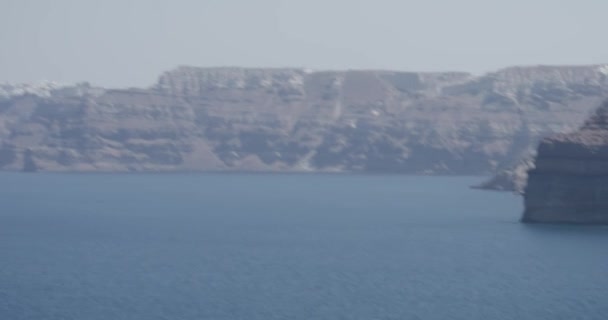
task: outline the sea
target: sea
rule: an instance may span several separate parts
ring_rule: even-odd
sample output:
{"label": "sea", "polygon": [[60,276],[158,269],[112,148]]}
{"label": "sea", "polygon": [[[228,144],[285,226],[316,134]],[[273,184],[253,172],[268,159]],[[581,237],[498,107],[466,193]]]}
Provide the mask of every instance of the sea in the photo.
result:
{"label": "sea", "polygon": [[484,177],[310,174],[49,174],[0,173],[0,320],[142,320],[163,319],[172,320],[371,319],[476,320],[500,319],[539,320],[608,319],[608,228],[599,226],[529,225],[520,223],[523,199],[515,194],[470,189]]}

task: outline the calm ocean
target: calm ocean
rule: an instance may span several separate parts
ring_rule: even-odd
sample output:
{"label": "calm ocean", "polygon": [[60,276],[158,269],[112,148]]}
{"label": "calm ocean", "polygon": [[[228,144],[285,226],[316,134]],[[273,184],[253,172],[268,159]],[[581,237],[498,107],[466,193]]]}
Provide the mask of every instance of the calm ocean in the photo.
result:
{"label": "calm ocean", "polygon": [[201,174],[114,175],[98,174],[33,174],[1,173],[0,178],[0,320],[71,319],[95,320],[298,319],[452,319],[475,320],[502,319],[539,320],[608,319],[608,228],[519,224],[523,200],[512,194],[480,191],[467,188],[483,179],[478,177],[418,177],[414,176]]}

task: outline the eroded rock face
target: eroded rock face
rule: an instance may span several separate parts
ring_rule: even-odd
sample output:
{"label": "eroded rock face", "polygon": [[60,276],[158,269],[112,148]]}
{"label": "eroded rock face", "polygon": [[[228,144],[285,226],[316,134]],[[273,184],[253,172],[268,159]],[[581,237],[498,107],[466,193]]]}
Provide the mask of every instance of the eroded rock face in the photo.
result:
{"label": "eroded rock face", "polygon": [[473,187],[479,189],[501,191],[510,191],[519,194],[523,194],[525,188],[527,183],[528,175],[529,171],[534,168],[534,157],[531,155],[526,155],[515,165],[499,170],[497,174],[496,174],[486,181],[481,184]]}
{"label": "eroded rock face", "polygon": [[578,131],[568,134],[561,134],[545,139],[540,143],[535,161],[535,168],[529,172],[528,184],[525,190],[525,210],[522,220],[526,222],[545,222],[595,224],[608,224],[608,101],[605,101],[597,111]]}
{"label": "eroded rock face", "polygon": [[511,67],[481,76],[455,72],[423,73],[380,71],[336,71],[314,72],[304,69],[180,68],[162,74],[156,85],[146,89],[111,90],[84,85],[46,88],[40,95],[33,91],[4,90],[11,93],[0,98],[0,169],[18,171],[34,163],[37,171],[262,171],[285,172],[301,171],[332,172],[354,171],[359,172],[435,174],[487,174],[513,163],[543,136],[576,129],[595,105],[608,96],[608,83],[604,66],[558,67]]}

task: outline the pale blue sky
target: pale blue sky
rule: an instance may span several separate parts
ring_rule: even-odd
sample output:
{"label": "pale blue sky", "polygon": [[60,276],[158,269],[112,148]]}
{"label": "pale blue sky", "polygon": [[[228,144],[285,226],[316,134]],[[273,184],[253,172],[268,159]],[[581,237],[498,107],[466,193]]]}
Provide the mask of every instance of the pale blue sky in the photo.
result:
{"label": "pale blue sky", "polygon": [[117,87],[151,85],[161,72],[180,65],[211,66],[281,67],[289,66],[317,69],[390,69],[414,71],[458,70],[479,73],[512,65],[608,63],[608,40],[606,36],[608,0],[433,0],[419,1],[397,0],[119,0],[0,0],[0,82],[18,82],[53,80],[65,82],[88,81],[94,84]]}

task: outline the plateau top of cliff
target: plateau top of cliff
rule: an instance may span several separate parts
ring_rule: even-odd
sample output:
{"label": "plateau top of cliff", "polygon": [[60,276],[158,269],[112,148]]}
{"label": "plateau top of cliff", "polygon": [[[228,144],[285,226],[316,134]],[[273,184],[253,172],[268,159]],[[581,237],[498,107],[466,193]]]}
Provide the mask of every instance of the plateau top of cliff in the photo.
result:
{"label": "plateau top of cliff", "polygon": [[[552,66],[546,65],[509,67],[477,76],[467,72],[416,72],[381,70],[315,70],[304,68],[265,68],[180,66],[161,74],[155,84],[147,89],[158,93],[182,96],[199,96],[210,90],[268,90],[273,89],[288,95],[304,95],[312,83],[330,87],[340,87],[345,81],[363,86],[374,86],[406,94],[419,93],[429,96],[445,96],[490,94],[489,99],[511,104],[518,104],[530,102],[530,97],[544,98],[550,101],[559,99],[563,96],[580,94],[577,90],[602,92],[608,81],[608,65]],[[41,97],[95,95],[102,94],[106,89],[92,86],[87,83],[69,84],[47,81],[36,83],[0,84],[0,97],[5,99],[27,94]],[[356,85],[348,88],[359,90]]]}
{"label": "plateau top of cliff", "polygon": [[99,87],[94,87],[89,84],[90,83],[84,82],[73,84],[63,83],[51,81],[41,81],[43,82],[31,83],[8,84],[8,83],[0,84],[0,99],[8,99],[28,95],[43,98],[80,97],[88,95],[98,96],[104,93],[106,89]]}
{"label": "plateau top of cliff", "polygon": [[315,71],[310,69],[298,68],[257,68],[219,67],[209,68],[182,66],[163,73],[152,89],[165,94],[184,96],[199,96],[210,90],[274,90],[288,96],[305,96],[307,92],[313,88],[340,88],[344,85],[350,92],[375,88],[398,95],[420,95],[428,97],[471,96],[483,96],[485,104],[512,105],[535,105],[545,109],[569,97],[575,98],[591,94],[605,94],[608,81],[608,65],[564,66],[553,66],[541,65],[509,67],[477,76],[466,72],[415,72],[375,70]]}

